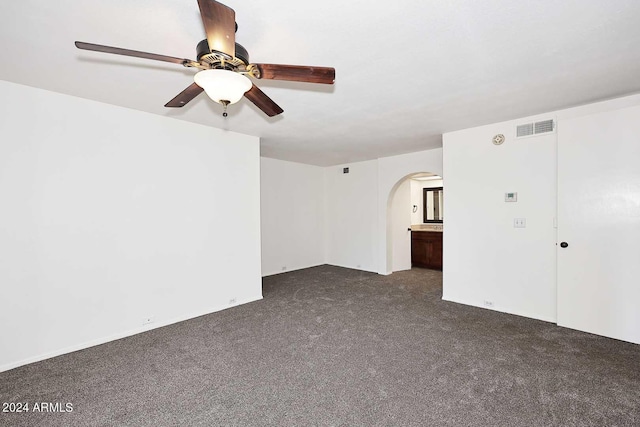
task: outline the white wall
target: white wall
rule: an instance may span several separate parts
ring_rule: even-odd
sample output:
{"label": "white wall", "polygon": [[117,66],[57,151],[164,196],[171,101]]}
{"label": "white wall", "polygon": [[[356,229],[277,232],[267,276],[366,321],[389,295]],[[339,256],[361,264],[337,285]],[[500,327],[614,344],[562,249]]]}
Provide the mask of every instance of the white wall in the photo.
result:
{"label": "white wall", "polygon": [[[493,305],[492,309],[555,322],[555,273],[556,269],[554,217],[556,213],[556,139],[555,134],[516,140],[511,136],[519,120],[445,134],[444,145],[444,170],[446,181],[446,231],[443,236],[444,299],[477,306]],[[508,135],[507,142],[500,146],[492,145],[492,136],[499,133]],[[506,203],[503,196],[505,192],[518,192],[517,203]],[[527,228],[514,228],[514,218],[526,218]]]}
{"label": "white wall", "polygon": [[[635,96],[450,133],[444,135],[444,161],[446,228],[444,235],[444,272],[443,299],[502,311],[548,321],[556,321],[556,230],[553,225],[556,212],[556,156],[557,134],[515,139],[515,128],[517,124],[552,118],[556,119],[559,128],[563,119],[636,104],[640,101],[640,97]],[[518,192],[518,202],[504,203],[504,192]],[[494,146],[491,140],[499,132],[508,138],[502,146]],[[526,218],[526,228],[513,228],[513,218]]]}
{"label": "white wall", "polygon": [[[442,176],[442,149],[434,149],[425,151],[330,167],[325,168],[325,227],[326,245],[325,260],[329,264],[387,274],[391,274],[393,267],[393,224],[387,220],[391,213],[393,196],[396,190],[410,175],[421,172],[431,172]],[[350,174],[342,174],[344,167],[350,167]]]}
{"label": "white wall", "polygon": [[411,213],[411,224],[423,224],[423,189],[426,188],[443,187],[443,180],[437,180],[423,181],[411,179],[411,204],[417,206],[417,211]]}
{"label": "white wall", "polygon": [[261,219],[262,241],[262,276],[324,264],[324,168],[320,167],[261,157]]}
{"label": "white wall", "polygon": [[[0,371],[27,363],[261,298],[259,192],[259,139],[176,120],[0,81],[0,90],[7,101],[0,106],[0,289],[2,304],[0,311]],[[153,317],[154,324],[142,327],[143,318]]]}
{"label": "white wall", "polygon": [[[288,270],[304,268],[323,263],[385,274],[411,268],[410,235],[407,229],[411,224],[411,197],[408,176],[420,172],[442,173],[442,149],[437,149],[368,161],[321,168],[313,166],[265,158],[261,161],[262,188],[261,192],[262,214],[262,235],[263,275],[281,273],[284,266]],[[321,254],[309,242],[324,242],[324,250]],[[319,189],[318,182],[324,174],[324,189]],[[387,210],[396,212],[387,221]],[[350,168],[349,174],[342,173],[345,166]]]}
{"label": "white wall", "polygon": [[411,270],[411,233],[410,229],[411,225],[411,180],[407,179],[401,183],[392,196],[390,222],[391,220],[393,249],[392,256],[392,270],[395,271]]}
{"label": "white wall", "polygon": [[[378,160],[369,161],[329,167],[325,168],[325,196],[326,200],[325,213],[325,259],[328,264],[374,272],[377,272],[377,212],[378,190],[375,184],[378,180]],[[343,167],[350,167],[349,174],[343,174]]]}

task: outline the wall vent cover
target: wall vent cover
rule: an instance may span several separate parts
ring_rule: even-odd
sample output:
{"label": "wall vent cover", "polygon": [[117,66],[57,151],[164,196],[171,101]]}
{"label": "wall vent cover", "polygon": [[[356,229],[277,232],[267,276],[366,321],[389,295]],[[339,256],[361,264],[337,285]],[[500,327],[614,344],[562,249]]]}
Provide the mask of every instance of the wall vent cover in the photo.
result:
{"label": "wall vent cover", "polygon": [[519,138],[527,137],[541,134],[545,134],[554,132],[555,128],[555,124],[553,119],[549,119],[532,123],[523,124],[517,126],[516,133],[516,137]]}
{"label": "wall vent cover", "polygon": [[528,123],[530,124],[525,124],[517,126],[517,136],[518,138],[528,136],[530,136],[534,134],[534,128],[533,123]]}

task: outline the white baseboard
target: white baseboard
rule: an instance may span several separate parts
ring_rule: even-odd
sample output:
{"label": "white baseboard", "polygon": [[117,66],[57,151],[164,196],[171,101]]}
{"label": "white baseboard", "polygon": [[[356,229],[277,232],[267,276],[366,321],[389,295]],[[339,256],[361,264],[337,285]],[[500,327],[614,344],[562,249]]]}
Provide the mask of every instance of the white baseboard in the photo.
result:
{"label": "white baseboard", "polygon": [[263,272],[262,277],[266,277],[285,273],[293,271],[301,270],[305,269],[319,266],[326,265],[326,263],[319,263],[317,264],[313,264],[304,266],[294,267],[283,271],[279,271],[264,273]]}
{"label": "white baseboard", "polygon": [[489,307],[485,306],[482,302],[463,300],[452,298],[448,298],[443,296],[442,300],[445,301],[471,306],[488,310],[495,311],[507,314],[539,320],[555,324],[558,321],[554,318],[548,318],[543,316],[535,315],[528,313],[515,312],[513,311],[503,309],[499,306],[495,307]]}
{"label": "white baseboard", "polygon": [[22,366],[37,362],[62,355],[85,349],[152,330],[198,317],[210,314],[251,302],[257,301],[263,299],[262,294],[256,297],[223,306],[219,306],[199,312],[192,313],[156,323],[139,327],[93,340],[27,358],[0,366],[0,372],[7,371]]}
{"label": "white baseboard", "polygon": [[326,265],[329,265],[344,268],[361,271],[373,273],[379,274],[377,270],[372,270],[354,266],[349,265],[345,265],[334,263],[326,263]]}

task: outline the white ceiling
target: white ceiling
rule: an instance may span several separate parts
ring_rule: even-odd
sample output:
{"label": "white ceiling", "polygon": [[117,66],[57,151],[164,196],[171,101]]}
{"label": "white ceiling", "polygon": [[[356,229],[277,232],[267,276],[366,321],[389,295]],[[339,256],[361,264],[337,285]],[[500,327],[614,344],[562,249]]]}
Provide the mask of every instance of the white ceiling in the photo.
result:
{"label": "white ceiling", "polygon": [[367,0],[306,2],[298,0],[223,1],[236,11],[237,41],[249,50],[251,61],[336,67],[336,84],[332,86],[258,80],[257,84],[286,111],[281,115],[270,119],[246,100],[231,106],[228,119],[221,118],[221,107],[202,94],[183,109],[167,109],[162,106],[192,82],[194,71],[173,64],[77,50],[72,43],[76,40],[194,59],[196,43],[205,38],[196,0],[7,0],[0,2],[1,79],[261,137],[262,155],[324,166],[440,147],[442,133],[572,106],[640,91],[640,0],[415,0],[377,1]]}

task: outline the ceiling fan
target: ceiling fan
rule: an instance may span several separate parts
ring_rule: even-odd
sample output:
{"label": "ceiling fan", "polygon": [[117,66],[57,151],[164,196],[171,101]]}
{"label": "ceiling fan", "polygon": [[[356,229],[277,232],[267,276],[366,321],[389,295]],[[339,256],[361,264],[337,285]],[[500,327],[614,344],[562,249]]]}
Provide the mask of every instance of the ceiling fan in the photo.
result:
{"label": "ceiling fan", "polygon": [[224,109],[223,117],[227,116],[227,106],[238,101],[244,96],[270,117],[283,113],[283,109],[256,86],[247,76],[257,79],[267,79],[327,84],[333,84],[335,80],[335,68],[323,67],[254,63],[250,63],[247,50],[235,41],[235,33],[237,29],[234,10],[225,5],[213,0],[197,0],[200,10],[207,38],[198,43],[196,48],[197,60],[192,60],[126,49],[76,41],[76,47],[81,49],[169,62],[200,70],[194,77],[194,82],[165,105],[165,107],[182,107],[204,91],[213,100],[223,105]]}

